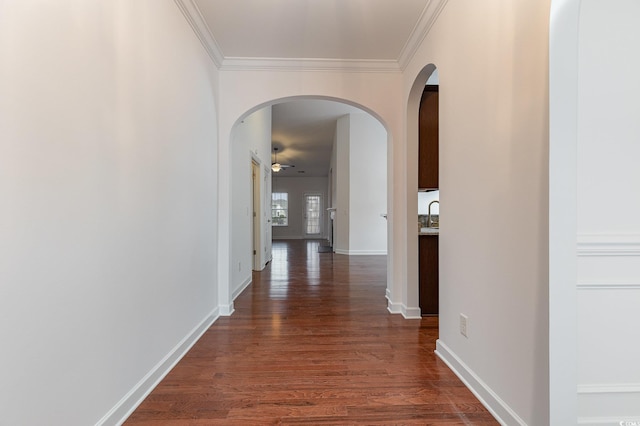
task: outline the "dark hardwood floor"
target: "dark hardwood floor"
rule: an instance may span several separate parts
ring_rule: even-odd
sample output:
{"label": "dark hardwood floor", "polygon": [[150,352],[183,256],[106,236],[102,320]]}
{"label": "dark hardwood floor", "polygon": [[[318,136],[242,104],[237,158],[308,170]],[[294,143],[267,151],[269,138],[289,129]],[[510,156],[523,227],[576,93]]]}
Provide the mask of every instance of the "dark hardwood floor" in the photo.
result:
{"label": "dark hardwood floor", "polygon": [[126,425],[347,425],[356,424],[379,425],[494,425],[498,424],[482,405],[434,353],[438,330],[438,317],[409,320],[388,313],[386,306],[386,259],[382,256],[346,256],[317,252],[318,241],[273,241],[273,262],[263,271],[253,275],[254,283],[235,300],[235,314],[218,319],[200,340],[128,419]]}

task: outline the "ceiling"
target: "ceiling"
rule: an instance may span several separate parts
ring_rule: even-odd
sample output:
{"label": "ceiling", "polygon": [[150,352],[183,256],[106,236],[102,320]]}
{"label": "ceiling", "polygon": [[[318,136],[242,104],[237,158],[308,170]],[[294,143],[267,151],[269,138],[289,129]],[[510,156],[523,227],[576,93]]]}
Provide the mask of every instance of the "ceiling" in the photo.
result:
{"label": "ceiling", "polygon": [[[413,54],[414,50],[431,26],[446,2],[442,0],[194,0],[176,0],[217,66],[221,69],[274,68],[301,67],[317,69],[329,68],[401,71]],[[279,148],[278,161],[283,164],[295,164],[295,168],[283,170],[277,176],[327,176],[336,122],[340,116],[362,110],[338,102],[315,100],[300,100],[272,106],[272,138],[274,146]]]}
{"label": "ceiling", "polygon": [[274,105],[272,109],[272,146],[278,148],[277,161],[282,164],[293,164],[296,168],[283,169],[277,176],[327,176],[328,172],[337,119],[349,113],[363,113],[360,109],[344,104],[332,101],[320,100],[297,100]]}
{"label": "ceiling", "polygon": [[194,0],[224,58],[312,58],[352,60],[398,60],[421,16],[430,0],[319,0]]}

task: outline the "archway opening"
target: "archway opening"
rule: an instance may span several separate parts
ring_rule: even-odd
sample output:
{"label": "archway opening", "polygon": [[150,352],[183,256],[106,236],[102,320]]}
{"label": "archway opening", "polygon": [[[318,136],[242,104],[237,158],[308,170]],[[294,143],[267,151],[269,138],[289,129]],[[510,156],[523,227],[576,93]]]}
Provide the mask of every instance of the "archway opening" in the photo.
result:
{"label": "archway opening", "polygon": [[438,250],[439,238],[439,203],[440,199],[439,182],[439,146],[438,119],[439,88],[440,84],[438,71],[434,64],[427,64],[416,77],[410,92],[407,107],[407,159],[408,213],[417,219],[418,229],[409,227],[407,238],[407,283],[406,306],[413,307],[412,316],[439,315],[439,254]]}
{"label": "archway opening", "polygon": [[[252,269],[261,270],[271,261],[272,239],[321,239],[336,255],[388,255],[387,200],[388,196],[387,159],[389,134],[384,123],[375,113],[362,106],[346,100],[317,96],[301,96],[274,100],[256,106],[242,115],[232,127],[230,154],[231,217],[230,234],[230,294],[234,300],[252,281]],[[254,213],[259,215],[260,226],[251,225]],[[250,182],[260,182],[252,187],[261,193],[252,197]],[[283,167],[276,173],[270,166],[277,161]],[[261,235],[253,234],[256,228]],[[256,166],[250,171],[252,162]],[[257,169],[259,176],[253,177]]]}

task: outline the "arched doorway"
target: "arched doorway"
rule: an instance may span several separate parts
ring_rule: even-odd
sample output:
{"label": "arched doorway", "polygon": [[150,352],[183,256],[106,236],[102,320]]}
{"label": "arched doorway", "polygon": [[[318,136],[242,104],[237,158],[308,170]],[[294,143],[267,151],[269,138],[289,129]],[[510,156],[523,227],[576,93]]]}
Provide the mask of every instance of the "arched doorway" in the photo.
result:
{"label": "arched doorway", "polygon": [[[408,211],[414,213],[414,217],[418,218],[419,209],[418,200],[418,193],[419,187],[418,183],[419,173],[418,167],[419,149],[419,130],[420,126],[419,115],[421,100],[427,84],[430,78],[436,71],[436,66],[428,63],[420,72],[415,79],[410,92],[407,105],[407,158],[413,160],[407,162],[407,187],[409,195],[408,204]],[[406,258],[407,270],[407,306],[419,306],[420,293],[419,288],[419,266],[418,233],[416,228],[409,227],[407,235],[407,254]],[[419,308],[414,311],[410,317],[419,317],[421,313]]]}
{"label": "arched doorway", "polygon": [[[329,220],[329,213],[324,210],[322,222],[328,226],[323,231],[323,237],[327,236],[329,226],[335,225],[334,233],[340,236],[346,222],[349,233],[349,222],[352,229],[367,223],[364,216],[374,216],[366,220],[382,227],[383,249],[375,253],[363,250],[347,250],[342,254],[387,254],[388,225],[385,219],[387,195],[387,155],[390,136],[385,125],[376,113],[361,105],[341,99],[319,96],[300,96],[268,101],[258,105],[241,114],[231,129],[229,160],[229,171],[230,201],[225,207],[229,209],[229,286],[227,292],[231,314],[233,300],[251,281],[251,238],[250,233],[252,213],[262,212],[261,220],[264,227],[271,227],[271,216],[264,214],[271,211],[271,193],[281,191],[283,184],[282,179],[270,180],[276,174],[268,168],[274,158],[273,145],[278,147],[279,162],[302,161],[303,156],[299,152],[303,147],[286,140],[286,136],[272,134],[270,124],[273,119],[273,110],[290,103],[296,110],[309,107],[322,112],[318,120],[325,121],[331,116],[335,127],[339,121],[347,120],[347,130],[358,129],[369,137],[382,134],[378,139],[382,144],[377,151],[384,156],[378,160],[375,171],[369,175],[370,179],[384,177],[383,183],[364,189],[355,188],[355,194],[370,202],[374,191],[378,193],[385,206],[373,211],[364,211],[356,200],[351,206],[343,203],[345,215],[334,222]],[[343,178],[339,169],[345,167],[333,158],[324,177],[316,176],[315,182],[324,179],[326,183],[321,189],[313,188],[311,192],[322,194],[322,205],[328,208],[336,208],[340,192],[336,187],[345,184],[338,181]],[[257,197],[262,203],[255,211],[250,205],[248,177],[253,174],[247,170],[252,162],[259,171],[258,181],[269,180],[273,186],[261,185],[265,192]],[[280,174],[297,175],[306,170],[298,164],[296,168]],[[369,154],[372,149],[364,150],[364,146],[358,146],[360,155]],[[332,103],[337,113],[327,114],[328,108]],[[264,239],[260,249],[269,250],[268,242]],[[292,224],[300,215],[292,212],[292,220],[286,224]],[[301,188],[300,194],[290,194],[291,198],[308,192]],[[331,131],[338,141],[338,127]],[[365,237],[370,239],[364,243],[369,243],[373,232],[367,232]],[[358,221],[348,222],[350,209],[353,219]],[[363,166],[355,170],[361,175]],[[270,257],[268,252],[263,258],[268,261]],[[366,162],[374,161],[368,156]],[[327,198],[330,193],[333,199]],[[372,143],[367,139],[364,143]]]}

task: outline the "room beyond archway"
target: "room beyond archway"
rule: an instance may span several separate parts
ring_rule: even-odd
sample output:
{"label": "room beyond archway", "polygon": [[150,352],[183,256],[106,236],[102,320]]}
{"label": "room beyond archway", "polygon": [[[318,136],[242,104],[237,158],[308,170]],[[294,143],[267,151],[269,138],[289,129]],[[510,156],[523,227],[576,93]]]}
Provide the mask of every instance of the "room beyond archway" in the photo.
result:
{"label": "room beyond archway", "polygon": [[[387,131],[379,119],[360,107],[333,99],[302,97],[275,101],[253,108],[235,123],[231,139],[231,253],[231,284],[230,293],[234,299],[252,282],[251,270],[261,270],[271,259],[271,239],[318,239],[326,241],[337,255],[387,255]],[[318,201],[318,216],[315,230],[310,228],[305,203],[310,196]],[[270,169],[276,154],[272,148],[277,148],[277,162],[289,166],[276,173]],[[286,198],[286,203],[280,202],[277,209],[272,209],[272,193]],[[250,182],[259,182],[260,195],[252,196]],[[259,175],[255,180],[249,170],[252,162]],[[258,225],[252,225],[253,214],[258,216]]]}

